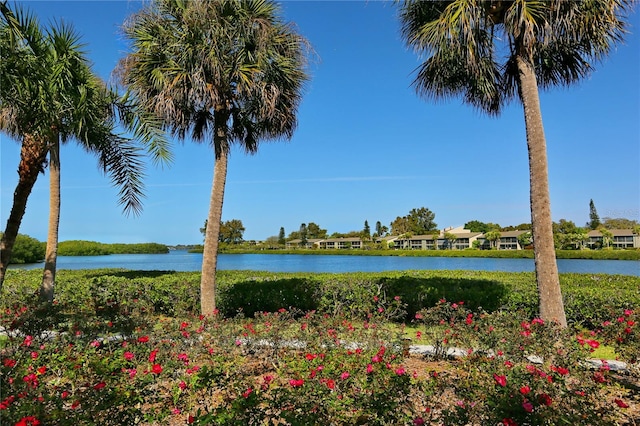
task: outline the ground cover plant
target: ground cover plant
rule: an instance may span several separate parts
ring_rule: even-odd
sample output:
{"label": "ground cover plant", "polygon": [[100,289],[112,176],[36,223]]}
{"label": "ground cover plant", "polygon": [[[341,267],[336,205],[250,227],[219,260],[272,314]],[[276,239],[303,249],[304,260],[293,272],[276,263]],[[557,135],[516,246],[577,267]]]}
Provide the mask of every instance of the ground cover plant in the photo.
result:
{"label": "ground cover plant", "polygon": [[[547,424],[634,425],[639,420],[638,368],[638,279],[634,277],[569,275],[563,278],[567,298],[573,300],[571,327],[563,330],[537,319],[524,302],[527,294],[516,296],[533,282],[530,274],[438,272],[405,272],[378,274],[281,274],[229,271],[220,274],[220,298],[226,311],[207,318],[197,315],[199,277],[192,273],[113,271],[60,271],[56,304],[48,312],[33,304],[39,273],[11,270],[2,294],[0,324],[5,329],[0,339],[0,368],[2,384],[0,424],[328,424],[540,425]],[[604,345],[628,366],[625,372],[616,371],[605,364],[595,368],[584,362]],[[428,356],[414,351],[418,344],[436,348]],[[466,355],[451,359],[446,351],[455,346]]]}

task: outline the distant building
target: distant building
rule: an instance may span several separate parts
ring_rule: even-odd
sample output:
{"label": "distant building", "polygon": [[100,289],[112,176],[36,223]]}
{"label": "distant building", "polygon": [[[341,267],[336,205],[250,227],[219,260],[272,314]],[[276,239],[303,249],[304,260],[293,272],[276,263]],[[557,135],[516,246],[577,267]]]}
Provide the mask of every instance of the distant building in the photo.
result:
{"label": "distant building", "polygon": [[[611,247],[620,249],[629,248],[640,248],[640,235],[634,233],[632,229],[612,229],[608,230],[612,235]],[[590,248],[597,248],[603,246],[603,234],[598,230],[593,230],[587,233],[588,240],[586,244]]]}
{"label": "distant building", "polygon": [[[396,249],[415,250],[464,250],[476,246],[482,249],[491,249],[491,243],[483,233],[471,231],[462,227],[450,227],[427,235],[411,235],[389,236],[378,238],[374,242],[381,244],[386,244]],[[310,249],[363,249],[364,243],[360,237],[346,237],[344,238],[309,239],[302,246],[300,238],[286,242],[287,249],[305,248]],[[631,229],[609,230],[613,236],[610,247],[617,248],[640,248],[640,236],[633,233]],[[500,237],[495,243],[495,249],[500,250],[524,250],[519,240],[520,236],[531,231],[524,230],[500,231]],[[596,248],[602,246],[603,239],[600,231],[594,230],[587,234],[589,240],[586,245],[591,248]],[[455,240],[448,240],[444,238],[445,234],[450,234],[456,237]]]}

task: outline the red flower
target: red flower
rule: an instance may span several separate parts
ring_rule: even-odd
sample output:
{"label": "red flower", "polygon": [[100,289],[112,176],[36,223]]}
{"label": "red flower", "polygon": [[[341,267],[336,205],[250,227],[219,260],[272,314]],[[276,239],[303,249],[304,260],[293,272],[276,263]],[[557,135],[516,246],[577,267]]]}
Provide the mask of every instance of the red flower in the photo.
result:
{"label": "red flower", "polygon": [[147,336],[141,336],[136,340],[140,343],[145,343],[149,341],[149,337]]}
{"label": "red flower", "polygon": [[502,424],[505,426],[518,426],[516,422],[512,419],[510,418],[506,418],[502,420]]}
{"label": "red flower", "polygon": [[149,358],[149,362],[154,363],[157,355],[158,349],[155,349],[150,353]]}
{"label": "red flower", "polygon": [[629,408],[629,405],[627,404],[623,401],[619,399],[615,399],[614,401],[618,407],[623,408]]}
{"label": "red flower", "polygon": [[545,405],[548,406],[552,405],[552,399],[548,394],[542,393],[544,394],[540,394],[538,398],[540,403]]}
{"label": "red flower", "polygon": [[248,388],[243,394],[244,399],[245,398],[248,398],[251,394],[253,391],[253,389],[252,388]]}
{"label": "red flower", "polygon": [[156,374],[160,374],[163,370],[162,366],[159,364],[153,364],[151,371],[152,373]]}
{"label": "red flower", "polygon": [[3,365],[6,367],[10,368],[14,367],[17,363],[17,361],[13,359],[7,358],[3,360]]}
{"label": "red flower", "polygon": [[37,369],[37,372],[41,375],[45,374],[45,373],[47,369],[47,367],[46,366],[42,366]]}
{"label": "red flower", "polygon": [[93,386],[94,390],[98,390],[103,389],[106,385],[106,383],[104,382],[99,382]]}
{"label": "red flower", "polygon": [[304,385],[304,380],[302,379],[291,379],[289,382],[289,384],[293,387],[300,387]]}
{"label": "red flower", "polygon": [[496,383],[502,387],[506,386],[506,381],[507,383],[506,376],[504,375],[498,375],[494,374],[493,376]]}
{"label": "red flower", "polygon": [[532,389],[528,386],[522,386],[520,389],[520,393],[523,395],[527,395],[531,390]]}
{"label": "red flower", "polygon": [[125,360],[129,361],[133,360],[135,356],[134,353],[128,351],[123,354]]}
{"label": "red flower", "polygon": [[335,381],[333,379],[330,379],[326,380],[326,385],[328,388],[333,390],[335,387]]}
{"label": "red flower", "polygon": [[526,399],[525,399],[522,404],[524,410],[528,413],[529,413],[533,412],[533,408],[534,410],[533,404]]}
{"label": "red flower", "polygon": [[425,424],[425,422],[423,418],[422,417],[418,417],[413,420],[413,424],[417,426],[421,426]]}
{"label": "red flower", "polygon": [[597,341],[591,339],[587,339],[586,341],[585,339],[585,343],[587,343],[591,348],[596,349],[600,346],[600,343]]}
{"label": "red flower", "polygon": [[405,374],[406,370],[402,367],[400,367],[395,370],[395,373],[400,376]]}
{"label": "red flower", "polygon": [[38,426],[41,424],[39,420],[36,417],[32,416],[26,416],[22,418],[14,425],[17,426]]}

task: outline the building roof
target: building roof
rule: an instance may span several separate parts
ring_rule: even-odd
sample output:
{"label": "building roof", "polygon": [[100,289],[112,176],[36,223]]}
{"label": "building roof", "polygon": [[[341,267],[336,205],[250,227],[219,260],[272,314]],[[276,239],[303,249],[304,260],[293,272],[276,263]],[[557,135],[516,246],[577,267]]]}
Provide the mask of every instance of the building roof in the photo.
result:
{"label": "building roof", "polygon": [[[608,230],[614,237],[619,236],[631,236],[635,235],[632,229],[611,229],[609,230]],[[588,238],[589,237],[602,237],[602,233],[598,230],[592,230],[587,233]]]}

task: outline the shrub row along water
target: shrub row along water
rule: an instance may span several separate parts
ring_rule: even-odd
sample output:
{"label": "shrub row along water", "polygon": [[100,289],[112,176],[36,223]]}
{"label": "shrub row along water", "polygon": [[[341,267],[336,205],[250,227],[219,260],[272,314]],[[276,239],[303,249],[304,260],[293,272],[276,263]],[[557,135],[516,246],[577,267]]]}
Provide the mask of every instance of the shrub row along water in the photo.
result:
{"label": "shrub row along water", "polygon": [[[332,315],[341,314],[354,318],[362,318],[377,307],[375,302],[400,297],[405,306],[406,318],[411,318],[422,309],[432,307],[442,299],[453,301],[464,300],[470,309],[481,309],[487,312],[502,310],[520,311],[532,318],[538,313],[538,300],[534,272],[517,273],[476,271],[407,271],[368,273],[317,274],[307,273],[278,273],[247,271],[218,271],[217,304],[222,315],[232,317],[240,313],[249,318],[257,312],[274,312],[281,308],[295,308],[302,311],[316,311]],[[69,309],[75,314],[129,310],[134,300],[147,311],[169,316],[197,315],[200,311],[199,294],[200,274],[195,272],[109,270],[62,270],[57,274],[56,295],[60,308]],[[623,309],[633,309],[640,305],[640,277],[597,274],[561,274],[561,283],[568,321],[575,325],[593,329]],[[10,270],[7,276],[0,304],[2,308],[33,303],[41,278],[40,271]]]}

